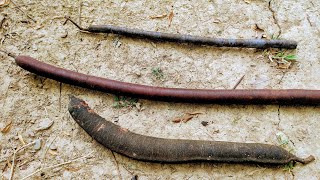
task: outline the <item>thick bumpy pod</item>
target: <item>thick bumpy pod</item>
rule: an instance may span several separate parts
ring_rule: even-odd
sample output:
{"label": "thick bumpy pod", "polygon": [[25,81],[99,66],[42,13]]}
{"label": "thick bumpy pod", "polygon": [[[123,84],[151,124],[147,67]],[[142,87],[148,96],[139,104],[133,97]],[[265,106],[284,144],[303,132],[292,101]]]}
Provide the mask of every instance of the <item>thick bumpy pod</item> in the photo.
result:
{"label": "thick bumpy pod", "polygon": [[313,156],[304,159],[299,158],[280,147],[272,145],[257,143],[242,143],[215,141],[192,140],[170,139],[159,138],[141,135],[131,132],[126,129],[107,121],[94,112],[83,100],[70,96],[69,111],[74,120],[91,136],[100,143],[110,150],[134,159],[144,161],[171,163],[180,163],[196,161],[230,162],[237,163],[279,164],[285,164],[291,162],[299,162],[306,164],[314,160]]}

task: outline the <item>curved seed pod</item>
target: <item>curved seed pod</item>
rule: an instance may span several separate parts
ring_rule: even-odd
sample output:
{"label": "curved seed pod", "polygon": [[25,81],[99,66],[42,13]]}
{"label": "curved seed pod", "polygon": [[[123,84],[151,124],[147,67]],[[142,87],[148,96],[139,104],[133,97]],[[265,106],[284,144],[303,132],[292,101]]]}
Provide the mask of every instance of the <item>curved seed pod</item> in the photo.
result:
{"label": "curved seed pod", "polygon": [[233,39],[215,38],[205,37],[186,35],[174,34],[158,32],[141,30],[142,29],[132,29],[124,27],[120,27],[111,25],[93,25],[86,28],[81,27],[68,17],[65,18],[70,21],[77,27],[81,30],[93,33],[110,33],[117,34],[129,37],[140,38],[144,38],[159,41],[164,41],[182,43],[189,43],[193,44],[206,45],[220,47],[230,47],[253,48],[260,48],[264,49],[269,48],[278,48],[295,49],[297,46],[297,42],[289,40],[277,40],[255,39]]}
{"label": "curved seed pod", "polygon": [[285,164],[291,162],[300,162],[304,164],[311,163],[314,159],[313,155],[305,159],[299,158],[280,147],[272,145],[256,143],[242,143],[215,141],[190,140],[172,139],[168,139],[152,137],[141,135],[131,132],[126,129],[107,121],[94,112],[84,101],[75,97],[70,96],[69,111],[74,120],[92,137],[110,150],[137,160],[158,162],[179,163],[194,161],[206,161],[225,162],[271,164]]}
{"label": "curved seed pod", "polygon": [[172,88],[166,88],[149,86],[129,83],[112,80],[88,75],[60,68],[41,62],[28,56],[17,56],[15,58],[16,64],[26,70],[39,75],[65,83],[82,87],[114,94],[131,96],[153,100],[180,102],[203,103],[228,104],[276,104],[299,105],[320,105],[320,90],[314,90],[293,89],[279,90],[261,89],[239,90],[216,90],[194,89]]}

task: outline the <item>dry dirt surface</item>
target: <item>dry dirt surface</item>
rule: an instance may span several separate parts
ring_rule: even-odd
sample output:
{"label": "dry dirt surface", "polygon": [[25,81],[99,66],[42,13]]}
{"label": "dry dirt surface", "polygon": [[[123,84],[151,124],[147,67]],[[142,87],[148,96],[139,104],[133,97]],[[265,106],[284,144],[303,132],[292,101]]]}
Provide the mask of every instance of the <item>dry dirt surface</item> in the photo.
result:
{"label": "dry dirt surface", "polygon": [[[237,105],[191,104],[158,102],[139,99],[138,102],[131,100],[116,99],[113,95],[80,88],[64,84],[32,74],[15,65],[14,60],[1,52],[0,57],[0,150],[0,179],[23,179],[132,179],[135,175],[140,179],[320,179],[320,139],[319,106]],[[247,0],[225,1],[221,0],[163,1],[106,1],[64,0],[48,1],[22,0],[6,1],[2,0],[0,10],[0,38],[1,48],[20,55],[29,55],[43,62],[79,72],[127,82],[166,87],[220,89],[231,89],[244,74],[245,76],[236,89],[280,89],[293,88],[320,89],[320,1],[312,0],[273,1],[257,0]],[[77,125],[67,111],[68,94],[72,94],[85,100],[98,114],[115,123],[134,132],[155,137],[265,143],[281,145],[302,158],[311,154],[316,157],[316,161],[304,166],[300,164],[275,167],[216,163],[163,164],[140,162],[114,153],[98,144]],[[276,63],[277,59],[271,57],[280,50],[265,50],[209,47],[185,44],[169,43],[130,38],[109,34],[92,34],[81,32],[69,22],[64,24],[66,14],[85,27],[94,24],[109,24],[147,30],[214,37],[235,38],[278,38],[295,40],[299,43],[296,51],[283,51],[284,54],[294,54],[298,60],[288,67]],[[187,122],[172,122],[177,118],[191,112],[202,112]]]}

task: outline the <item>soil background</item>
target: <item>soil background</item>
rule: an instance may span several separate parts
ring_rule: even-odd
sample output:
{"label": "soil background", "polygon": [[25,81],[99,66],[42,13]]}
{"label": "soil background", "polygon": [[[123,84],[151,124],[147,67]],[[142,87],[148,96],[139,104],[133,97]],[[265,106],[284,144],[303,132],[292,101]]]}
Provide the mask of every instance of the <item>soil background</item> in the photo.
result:
{"label": "soil background", "polygon": [[[0,178],[9,179],[12,153],[23,145],[41,139],[41,144],[32,145],[16,155],[13,180],[26,177],[37,170],[91,154],[86,158],[54,168],[49,168],[33,175],[30,179],[130,179],[136,174],[140,180],[147,179],[320,179],[320,139],[319,106],[235,105],[193,104],[158,102],[139,99],[138,103],[120,108],[114,108],[115,101],[113,95],[80,88],[64,84],[32,74],[18,67],[11,58],[1,52],[0,57],[0,129],[4,131],[0,136],[1,159],[0,166]],[[220,89],[230,89],[245,75],[236,89],[286,89],[290,88],[305,89],[320,89],[320,1],[304,0],[281,1],[247,0],[225,1],[220,0],[162,1],[99,1],[59,0],[53,1],[15,0],[14,3],[0,7],[0,37],[1,48],[20,55],[29,55],[43,62],[83,73],[127,82],[166,87]],[[156,137],[243,142],[257,142],[281,145],[302,158],[311,154],[316,157],[316,161],[305,166],[298,164],[292,168],[288,166],[274,167],[265,167],[257,165],[249,165],[214,163],[160,164],[136,161],[112,152],[98,144],[77,125],[67,111],[68,94],[72,94],[85,100],[99,114],[108,120],[137,133]],[[297,55],[297,62],[292,64],[289,69],[281,69],[265,55],[267,51],[253,49],[221,48],[184,44],[178,44],[130,38],[109,34],[91,34],[81,32],[69,22],[64,24],[66,14],[85,27],[94,24],[109,24],[147,30],[213,37],[234,38],[259,38],[263,36],[270,38],[281,34],[280,38],[298,41],[298,49],[284,52]],[[203,112],[186,123],[175,123],[171,120],[191,112]],[[209,122],[207,126],[201,125],[203,121]]]}

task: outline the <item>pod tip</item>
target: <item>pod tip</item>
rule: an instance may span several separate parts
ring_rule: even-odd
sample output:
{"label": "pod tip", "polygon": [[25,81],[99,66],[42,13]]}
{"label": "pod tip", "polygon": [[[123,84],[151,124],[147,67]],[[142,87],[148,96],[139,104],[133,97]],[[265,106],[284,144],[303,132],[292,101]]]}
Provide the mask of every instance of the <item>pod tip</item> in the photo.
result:
{"label": "pod tip", "polygon": [[297,158],[296,161],[302,163],[303,164],[307,164],[314,161],[315,159],[315,157],[311,155],[306,158]]}
{"label": "pod tip", "polygon": [[66,22],[69,21],[76,26],[79,30],[85,31],[87,30],[79,25],[68,16],[65,16]]}

